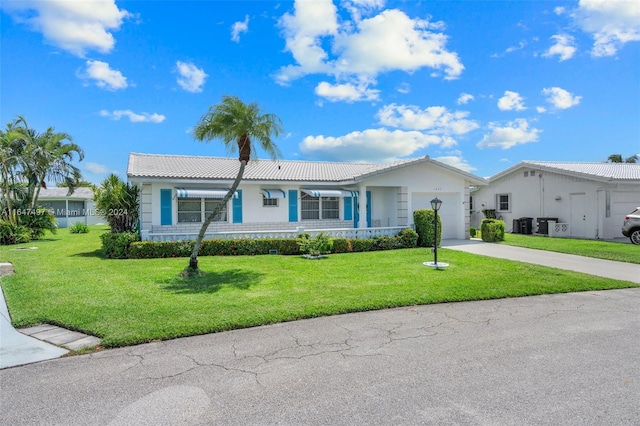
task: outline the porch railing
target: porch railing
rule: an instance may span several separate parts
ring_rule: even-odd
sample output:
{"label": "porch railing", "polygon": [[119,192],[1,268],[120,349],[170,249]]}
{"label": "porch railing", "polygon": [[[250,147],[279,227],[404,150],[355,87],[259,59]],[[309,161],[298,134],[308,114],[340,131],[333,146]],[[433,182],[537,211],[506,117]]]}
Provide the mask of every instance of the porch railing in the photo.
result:
{"label": "porch railing", "polygon": [[[306,229],[299,227],[293,230],[244,231],[214,232],[207,232],[204,239],[253,239],[276,238],[296,238],[301,234],[305,233],[313,237],[321,233],[333,238],[365,239],[382,236],[394,236],[408,226],[402,226],[398,227],[353,228],[319,229]],[[141,236],[143,241],[163,241],[196,240],[198,233],[190,232],[168,232],[154,233],[147,231],[142,231]]]}

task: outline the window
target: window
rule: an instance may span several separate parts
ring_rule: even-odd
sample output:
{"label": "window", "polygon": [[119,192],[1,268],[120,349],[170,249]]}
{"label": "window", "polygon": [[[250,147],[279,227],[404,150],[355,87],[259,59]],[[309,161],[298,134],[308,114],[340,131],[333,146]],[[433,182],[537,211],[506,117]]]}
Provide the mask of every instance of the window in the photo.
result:
{"label": "window", "polygon": [[55,217],[66,217],[66,205],[65,201],[39,201],[39,205],[47,209],[51,210]]}
{"label": "window", "polygon": [[498,211],[510,211],[510,195],[508,194],[500,194],[498,195],[497,196],[497,201]]}
{"label": "window", "polygon": [[531,177],[533,177],[537,174],[536,173],[535,171],[531,171],[530,174]]}
{"label": "window", "polygon": [[[198,199],[190,198],[178,198],[178,223],[202,223],[221,201],[220,199],[208,199],[202,198]],[[226,204],[213,221],[216,222],[227,222],[227,207]]]}
{"label": "window", "polygon": [[79,217],[85,216],[85,210],[84,201],[68,201],[68,216]]}
{"label": "window", "polygon": [[529,176],[529,171],[525,171],[524,174],[524,176],[525,178]]}
{"label": "window", "polygon": [[268,198],[263,196],[263,207],[277,207],[278,205],[278,199],[276,198]]}
{"label": "window", "polygon": [[470,196],[469,206],[469,210],[472,212],[473,212],[474,198],[473,196]]}
{"label": "window", "polygon": [[339,219],[339,197],[313,197],[307,194],[303,194],[301,198],[301,220],[308,220],[331,219]]}

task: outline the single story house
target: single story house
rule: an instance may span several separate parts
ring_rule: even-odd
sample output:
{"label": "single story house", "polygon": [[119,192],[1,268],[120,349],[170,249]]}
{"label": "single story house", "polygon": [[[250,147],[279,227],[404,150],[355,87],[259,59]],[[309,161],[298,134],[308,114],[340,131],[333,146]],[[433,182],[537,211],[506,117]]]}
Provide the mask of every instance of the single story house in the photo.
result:
{"label": "single story house", "polygon": [[[497,217],[506,221],[507,231],[519,233],[518,220],[522,218],[531,218],[533,223],[531,232],[560,236],[594,239],[606,239],[623,238],[620,231],[624,216],[640,205],[640,164],[622,163],[600,163],[524,161],[489,178],[489,185],[477,188],[471,193],[472,205],[471,224],[478,227],[484,217],[483,209],[494,209]],[[551,221],[557,222],[550,226]]]}
{"label": "single story house", "polygon": [[[464,239],[469,236],[469,191],[471,186],[483,186],[487,182],[483,179],[425,156],[386,164],[374,164],[277,160],[252,160],[248,162],[240,185],[232,198],[208,229],[207,238],[268,237],[296,236],[300,232],[328,230],[335,236],[366,238],[377,235],[394,235],[402,229],[413,225],[413,210],[430,208],[430,200],[438,196],[443,202],[440,212],[443,224],[443,238]],[[228,191],[238,172],[241,163],[235,158],[130,153],[127,172],[128,180],[141,189],[140,208],[140,227],[143,240],[195,239],[205,217]]]}
{"label": "single story house", "polygon": [[93,225],[101,223],[106,223],[106,219],[97,210],[93,200],[94,194],[91,188],[84,187],[76,188],[73,193],[69,194],[68,188],[63,188],[51,187],[53,188],[41,189],[38,198],[38,204],[43,207],[50,209],[56,218],[59,228],[66,228],[78,222],[88,225]]}

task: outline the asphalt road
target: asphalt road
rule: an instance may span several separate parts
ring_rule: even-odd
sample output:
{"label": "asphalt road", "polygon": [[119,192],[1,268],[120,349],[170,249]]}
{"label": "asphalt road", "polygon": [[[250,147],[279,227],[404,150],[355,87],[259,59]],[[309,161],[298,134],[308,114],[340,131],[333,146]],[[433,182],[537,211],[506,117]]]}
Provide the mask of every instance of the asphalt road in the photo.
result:
{"label": "asphalt road", "polygon": [[110,425],[213,424],[252,425],[349,424],[564,425],[639,425],[640,419],[640,288],[422,306],[321,318],[141,345],[0,370],[0,423],[10,425]]}

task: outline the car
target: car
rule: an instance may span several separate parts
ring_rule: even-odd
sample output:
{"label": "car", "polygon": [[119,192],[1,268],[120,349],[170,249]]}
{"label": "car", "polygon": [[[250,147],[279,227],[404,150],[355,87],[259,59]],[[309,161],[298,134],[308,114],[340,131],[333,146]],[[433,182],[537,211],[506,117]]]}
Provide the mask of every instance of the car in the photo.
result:
{"label": "car", "polygon": [[637,207],[634,211],[625,216],[622,228],[622,234],[626,237],[630,238],[631,243],[638,245],[640,245],[640,207]]}

